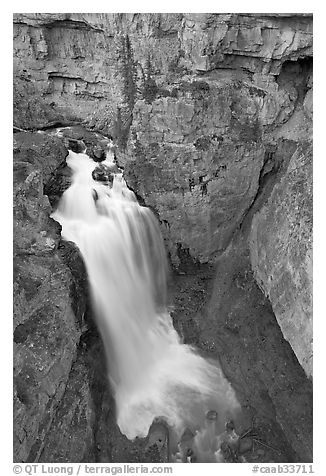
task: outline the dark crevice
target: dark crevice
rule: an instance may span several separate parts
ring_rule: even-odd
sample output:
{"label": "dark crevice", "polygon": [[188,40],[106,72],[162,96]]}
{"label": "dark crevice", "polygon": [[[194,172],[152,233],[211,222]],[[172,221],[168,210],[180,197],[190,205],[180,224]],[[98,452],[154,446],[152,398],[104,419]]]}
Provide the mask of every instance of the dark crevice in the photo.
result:
{"label": "dark crevice", "polygon": [[294,110],[296,109],[299,104],[302,104],[306,94],[310,87],[309,84],[309,79],[313,72],[313,57],[304,57],[306,58],[299,59],[295,61],[288,60],[283,62],[279,73],[276,79],[276,81],[280,89],[284,89],[285,91],[289,91],[291,97],[291,90],[288,88],[294,88],[297,92],[297,98],[295,99]]}
{"label": "dark crevice", "polygon": [[87,85],[102,85],[107,84],[103,81],[88,81],[80,76],[75,76],[65,75],[61,73],[63,72],[58,72],[52,71],[54,72],[48,72],[48,79],[51,80],[59,79],[83,83],[87,83]]}
{"label": "dark crevice", "polygon": [[13,133],[26,132],[50,131],[50,130],[59,128],[64,127],[72,127],[82,125],[85,123],[82,121],[68,122],[57,120],[44,125],[40,125],[36,127],[26,128],[21,128],[14,125],[13,126]]}
{"label": "dark crevice", "polygon": [[44,131],[58,128],[63,127],[72,127],[78,125],[82,125],[83,123],[83,121],[70,122],[60,121],[54,121],[52,122],[47,124],[43,126],[41,126],[36,129],[37,128],[30,129],[30,131],[38,131],[36,130]]}
{"label": "dark crevice", "polygon": [[[104,399],[107,394],[109,387],[108,376],[104,349],[101,337],[92,316],[92,310],[89,308],[86,319],[89,324],[89,328],[81,337],[79,345],[83,352],[86,364],[89,374],[89,382],[90,392],[92,399],[92,405],[93,417],[92,422],[93,446],[90,450],[92,458],[89,461],[101,462],[99,448],[97,443],[100,430],[101,415],[103,410]],[[109,405],[114,406],[112,398]]]}
{"label": "dark crevice", "polygon": [[94,27],[88,23],[86,22],[75,20],[70,19],[66,18],[68,19],[57,20],[47,23],[43,24],[42,26],[47,28],[50,29],[59,28],[72,29],[85,30],[98,32],[103,33],[103,29],[98,28]]}
{"label": "dark crevice", "polygon": [[271,194],[275,185],[286,172],[289,162],[298,145],[294,141],[282,140],[278,145],[274,144],[266,145],[265,152],[264,162],[260,172],[258,183],[258,188],[255,196],[253,199],[251,204],[244,215],[238,229],[243,230],[241,231],[247,230],[250,225],[253,216],[266,202]]}

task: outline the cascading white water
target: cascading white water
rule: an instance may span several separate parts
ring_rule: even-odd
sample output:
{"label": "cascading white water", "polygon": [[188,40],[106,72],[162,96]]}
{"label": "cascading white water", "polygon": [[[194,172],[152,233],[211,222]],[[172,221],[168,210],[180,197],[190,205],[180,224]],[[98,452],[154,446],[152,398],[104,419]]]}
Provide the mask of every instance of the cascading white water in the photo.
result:
{"label": "cascading white water", "polygon": [[[112,187],[93,180],[92,173],[97,164],[85,154],[77,154],[70,151],[66,162],[72,170],[72,184],[64,193],[57,209],[51,216],[62,225],[62,237],[75,243],[81,251],[87,270],[97,322],[101,333],[108,361],[109,377],[116,401],[117,421],[122,433],[132,440],[137,436],[146,436],[155,417],[163,417],[179,435],[187,426],[195,430],[202,427],[206,411],[212,409],[218,412],[219,432],[223,431],[225,422],[239,407],[233,391],[217,364],[200,357],[193,348],[182,343],[172,324],[172,320],[166,308],[166,273],[167,267],[164,246],[157,221],[149,209],[138,204],[134,194],[127,187],[121,173],[115,174]],[[114,164],[106,161],[105,165],[109,167]]]}

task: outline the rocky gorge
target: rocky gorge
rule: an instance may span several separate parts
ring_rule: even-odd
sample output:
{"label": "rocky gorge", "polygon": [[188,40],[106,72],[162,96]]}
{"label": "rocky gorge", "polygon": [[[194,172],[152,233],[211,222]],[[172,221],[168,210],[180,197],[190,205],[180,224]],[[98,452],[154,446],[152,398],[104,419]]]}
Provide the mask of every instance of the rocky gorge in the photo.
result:
{"label": "rocky gorge", "polygon": [[109,462],[166,461],[166,450],[143,440],[132,442],[121,434],[115,422],[114,406],[106,376],[102,345],[90,309],[86,271],[77,248],[60,239],[60,226],[48,216],[71,180],[65,161],[69,149],[83,143],[92,157],[99,158],[112,137],[116,160],[139,202],[151,208],[159,220],[170,262],[170,303],[174,325],[185,342],[195,345],[205,355],[218,358],[242,405],[244,420],[239,430],[247,444],[242,452],[247,461],[274,462],[312,462],[312,101],[313,79],[312,56],[312,14],[36,14],[14,14],[14,447],[14,459],[18,462]]}

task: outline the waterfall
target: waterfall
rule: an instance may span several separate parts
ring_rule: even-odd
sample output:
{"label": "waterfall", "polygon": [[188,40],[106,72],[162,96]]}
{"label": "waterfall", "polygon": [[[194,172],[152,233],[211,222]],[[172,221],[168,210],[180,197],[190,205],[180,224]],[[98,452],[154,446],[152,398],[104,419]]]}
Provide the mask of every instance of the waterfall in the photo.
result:
{"label": "waterfall", "polygon": [[[150,209],[139,205],[133,192],[128,189],[121,172],[113,173],[113,183],[101,183],[93,179],[92,173],[98,165],[85,154],[70,151],[66,161],[72,172],[72,184],[64,193],[52,217],[62,225],[62,238],[73,242],[78,246],[86,266],[94,311],[105,349],[110,382],[115,397],[117,421],[121,431],[130,439],[146,436],[154,419],[160,417],[180,435],[186,427],[195,431],[202,428],[207,410],[215,410],[218,414],[218,434],[224,430],[225,421],[237,411],[239,406],[232,388],[223,375],[217,363],[203,358],[191,346],[183,344],[173,325],[166,303],[166,285],[167,261],[163,241],[157,221]],[[104,163],[109,169],[115,165],[108,159]]]}

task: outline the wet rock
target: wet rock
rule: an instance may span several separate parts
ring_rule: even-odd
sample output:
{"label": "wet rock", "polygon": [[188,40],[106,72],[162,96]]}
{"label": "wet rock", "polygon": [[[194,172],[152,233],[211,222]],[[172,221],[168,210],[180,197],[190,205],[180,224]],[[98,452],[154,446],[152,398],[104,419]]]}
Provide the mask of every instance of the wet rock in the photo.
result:
{"label": "wet rock", "polygon": [[94,169],[92,173],[92,176],[94,180],[107,183],[109,182],[112,183],[113,181],[113,175],[111,169],[101,164]]}
{"label": "wet rock", "polygon": [[93,151],[93,157],[95,161],[100,162],[104,160],[105,160],[106,156],[105,150],[99,147],[95,147]]}
{"label": "wet rock", "polygon": [[240,438],[239,453],[239,454],[243,454],[252,449],[253,443],[252,439],[250,438],[242,438],[241,440]]}
{"label": "wet rock", "polygon": [[72,139],[67,139],[66,143],[69,150],[71,150],[76,153],[83,153],[86,149],[86,147],[83,141]]}
{"label": "wet rock", "polygon": [[76,153],[85,153],[96,162],[103,162],[107,157],[109,149],[111,151],[114,159],[114,147],[111,136],[104,136],[96,132],[89,131],[89,130],[82,126],[73,126],[71,127],[57,128],[53,134],[58,137],[63,138],[63,142],[66,146],[69,149]]}
{"label": "wet rock", "polygon": [[152,462],[154,461],[164,463],[168,462],[169,458],[168,449],[168,429],[167,425],[163,422],[156,422],[154,421],[150,428],[147,440],[147,444],[145,450],[145,457],[147,462]]}
{"label": "wet rock", "polygon": [[240,442],[240,438],[238,434],[237,434],[235,430],[234,424],[232,421],[226,423],[224,432],[221,436],[221,448],[223,456],[225,457],[227,461],[232,460],[237,461],[238,457]]}
{"label": "wet rock", "polygon": [[90,131],[87,127],[80,125],[77,126],[63,127],[59,127],[49,132],[50,134],[63,139],[63,141],[66,146],[70,144],[71,146],[80,149],[73,151],[78,153],[86,150],[92,154],[95,149],[99,151],[107,148],[108,144],[112,144],[112,136],[104,136],[98,132]]}
{"label": "wet rock", "polygon": [[63,193],[68,189],[71,184],[71,179],[72,173],[65,160],[60,163],[52,173],[49,179],[44,186],[44,192],[47,196],[53,209],[57,209],[56,208]]}

